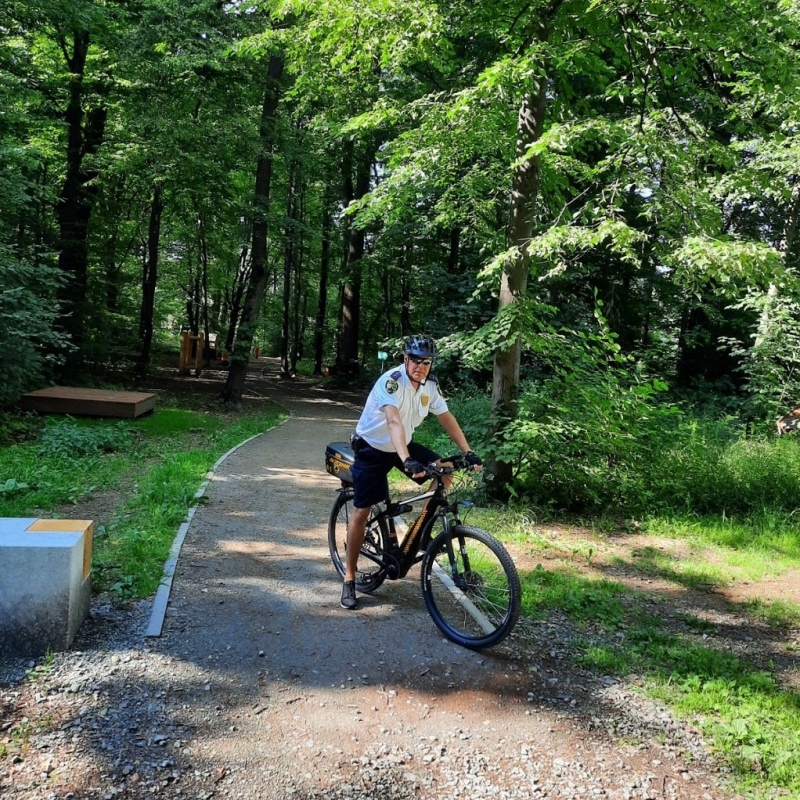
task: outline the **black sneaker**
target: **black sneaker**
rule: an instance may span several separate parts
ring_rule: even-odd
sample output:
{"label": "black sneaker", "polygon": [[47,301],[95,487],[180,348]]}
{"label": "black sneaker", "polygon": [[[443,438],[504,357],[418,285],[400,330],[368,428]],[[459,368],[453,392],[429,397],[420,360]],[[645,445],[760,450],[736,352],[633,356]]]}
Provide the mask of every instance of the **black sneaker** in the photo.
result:
{"label": "black sneaker", "polygon": [[346,609],[353,610],[357,608],[357,603],[355,587],[355,581],[344,581],[342,590],[341,601],[341,606]]}

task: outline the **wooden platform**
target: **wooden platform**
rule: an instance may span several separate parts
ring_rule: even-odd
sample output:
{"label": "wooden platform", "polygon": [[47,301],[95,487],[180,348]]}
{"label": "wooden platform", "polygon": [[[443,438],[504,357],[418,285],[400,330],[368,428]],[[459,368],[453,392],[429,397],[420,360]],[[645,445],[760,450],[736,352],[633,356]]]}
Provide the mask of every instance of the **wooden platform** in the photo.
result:
{"label": "wooden platform", "polygon": [[132,419],[140,416],[154,409],[156,394],[126,391],[118,391],[55,386],[24,394],[21,399],[23,409],[43,413],[113,417]]}

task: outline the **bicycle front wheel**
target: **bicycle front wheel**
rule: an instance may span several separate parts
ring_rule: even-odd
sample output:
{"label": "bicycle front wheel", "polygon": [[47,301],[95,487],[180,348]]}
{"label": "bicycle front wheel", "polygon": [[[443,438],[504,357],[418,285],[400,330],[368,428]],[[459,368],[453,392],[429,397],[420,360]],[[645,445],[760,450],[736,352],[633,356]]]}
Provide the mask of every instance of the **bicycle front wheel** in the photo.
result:
{"label": "bicycle front wheel", "polygon": [[[388,539],[387,524],[383,518],[376,518],[373,510],[368,519],[364,542],[361,549],[356,576],[356,590],[361,593],[370,593],[376,590],[386,579],[386,570],[383,564],[384,544]],[[353,488],[347,488],[339,492],[329,517],[328,537],[329,549],[332,562],[339,575],[344,579],[347,541],[347,529],[353,509]]]}
{"label": "bicycle front wheel", "polygon": [[426,550],[421,567],[422,594],[427,609],[439,629],[450,639],[458,644],[471,649],[480,649],[496,645],[510,633],[519,618],[521,599],[521,588],[517,570],[509,554],[500,542],[487,532],[470,526],[459,525],[439,534]]}

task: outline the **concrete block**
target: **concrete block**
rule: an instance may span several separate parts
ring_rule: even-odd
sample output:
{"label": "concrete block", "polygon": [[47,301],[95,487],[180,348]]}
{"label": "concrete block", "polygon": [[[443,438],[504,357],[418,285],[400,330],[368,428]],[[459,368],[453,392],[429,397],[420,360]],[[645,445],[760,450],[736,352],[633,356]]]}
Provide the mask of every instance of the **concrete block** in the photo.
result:
{"label": "concrete block", "polygon": [[0,656],[20,656],[33,657],[69,648],[80,626],[89,614],[91,594],[91,565],[94,524],[92,520],[55,520],[28,518],[0,518]]}

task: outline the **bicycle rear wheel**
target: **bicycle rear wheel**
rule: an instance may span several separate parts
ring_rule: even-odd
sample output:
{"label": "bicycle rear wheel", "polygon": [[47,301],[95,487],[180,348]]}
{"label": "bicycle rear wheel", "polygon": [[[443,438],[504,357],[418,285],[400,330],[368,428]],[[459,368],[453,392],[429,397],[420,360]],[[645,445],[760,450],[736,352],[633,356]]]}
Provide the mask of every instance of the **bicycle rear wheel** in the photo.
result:
{"label": "bicycle rear wheel", "polygon": [[[375,517],[374,508],[368,519],[364,542],[361,549],[356,576],[356,590],[361,593],[370,593],[376,590],[386,579],[386,570],[382,563],[384,559],[384,543],[388,541],[388,529],[384,519]],[[344,489],[338,494],[329,518],[328,537],[329,550],[332,562],[339,575],[344,579],[347,536],[347,528],[353,508],[353,489]]]}
{"label": "bicycle rear wheel", "polygon": [[469,649],[479,649],[496,645],[510,633],[519,618],[521,600],[521,587],[517,571],[512,559],[501,543],[487,532],[470,526],[459,525],[439,534],[426,550],[421,567],[422,594],[427,609],[439,629],[451,640]]}

